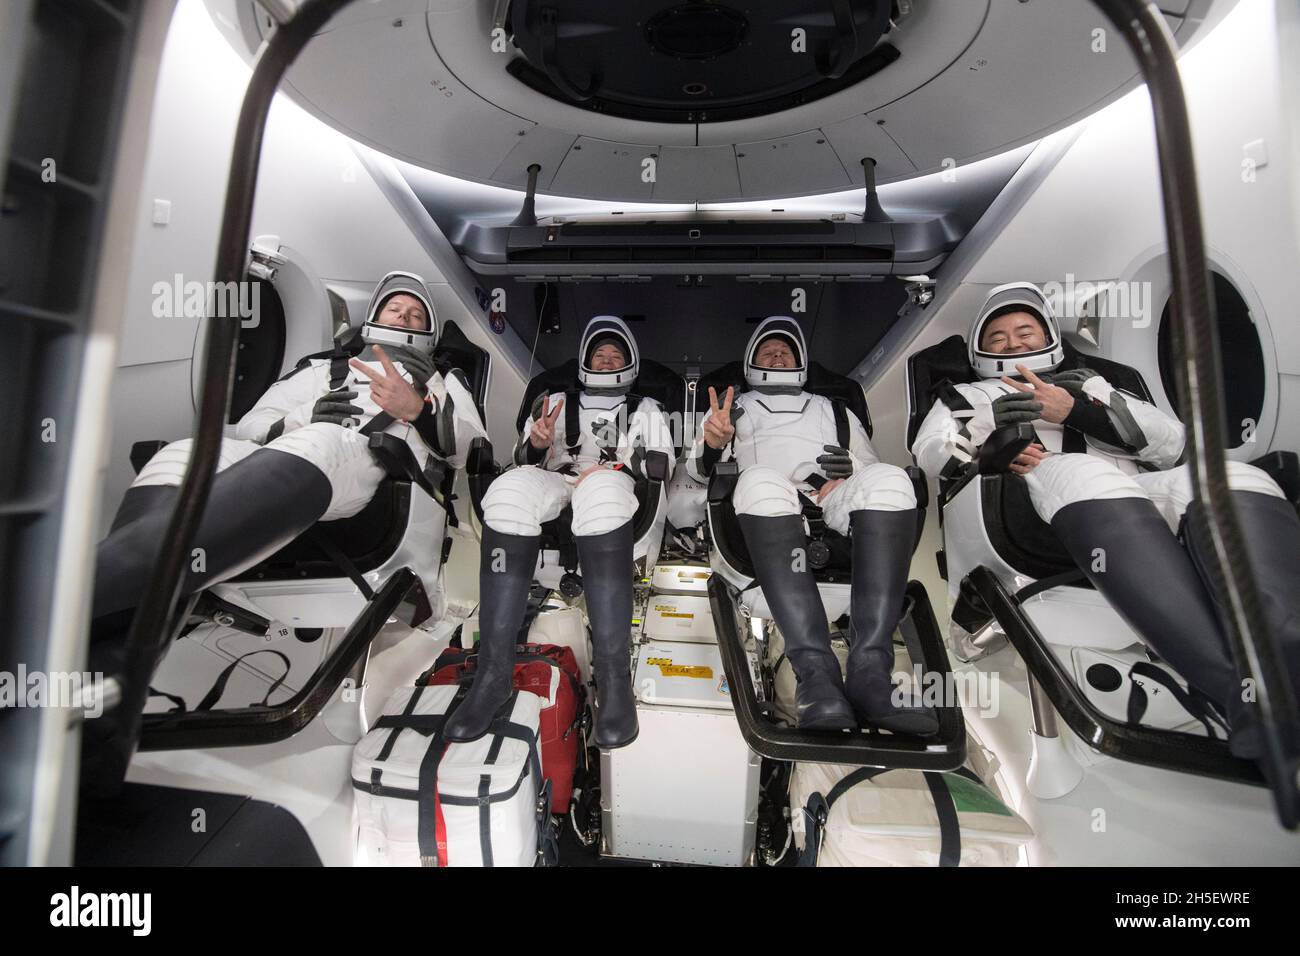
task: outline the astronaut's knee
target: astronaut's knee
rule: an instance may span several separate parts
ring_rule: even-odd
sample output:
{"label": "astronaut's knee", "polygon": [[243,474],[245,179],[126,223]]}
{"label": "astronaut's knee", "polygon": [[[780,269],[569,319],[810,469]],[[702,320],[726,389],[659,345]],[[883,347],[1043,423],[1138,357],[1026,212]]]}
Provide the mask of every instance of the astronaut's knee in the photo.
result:
{"label": "astronaut's knee", "polygon": [[499,533],[526,536],[541,535],[542,496],[538,484],[524,468],[510,470],[493,480],[483,498],[482,503],[484,524]]}
{"label": "astronaut's knee", "polygon": [[1049,456],[1029,473],[1026,479],[1035,509],[1043,520],[1050,522],[1058,510],[1068,505],[1084,501],[1138,497],[1147,497],[1142,487],[1110,462],[1097,456],[1070,453]]}
{"label": "astronaut's knee", "polygon": [[796,487],[780,472],[772,468],[754,467],[744,470],[740,475],[733,494],[733,505],[737,514],[771,517],[801,514]]}
{"label": "astronaut's knee", "polygon": [[632,479],[623,473],[610,470],[604,470],[591,473],[580,481],[573,493],[572,500],[573,521],[572,529],[575,536],[588,536],[608,533],[624,525],[634,517],[637,503]]}
{"label": "astronaut's knee", "polygon": [[1258,467],[1242,462],[1230,460],[1227,463],[1227,480],[1231,490],[1251,492],[1285,498],[1285,494],[1271,476]]}
{"label": "astronaut's knee", "polygon": [[911,480],[905,471],[897,466],[885,463],[874,463],[853,474],[846,482],[845,492],[849,511],[864,510],[897,511],[914,510],[917,503],[914,489]]}
{"label": "astronaut's knee", "polygon": [[190,456],[192,445],[192,439],[184,439],[165,445],[142,467],[131,486],[160,485],[177,485],[181,484]]}

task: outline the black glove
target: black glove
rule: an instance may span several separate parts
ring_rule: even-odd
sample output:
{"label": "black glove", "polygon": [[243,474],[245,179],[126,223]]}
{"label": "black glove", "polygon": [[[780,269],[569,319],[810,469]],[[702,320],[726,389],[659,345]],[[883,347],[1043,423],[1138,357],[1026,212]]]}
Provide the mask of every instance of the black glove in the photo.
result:
{"label": "black glove", "polygon": [[1030,422],[1041,418],[1042,406],[1030,392],[1013,392],[1002,396],[993,401],[992,408],[995,428]]}
{"label": "black glove", "polygon": [[1063,371],[1050,377],[1049,382],[1064,389],[1077,399],[1088,399],[1083,390],[1084,383],[1095,377],[1100,377],[1098,372],[1085,368],[1081,368]]}
{"label": "black glove", "polygon": [[356,419],[364,413],[362,408],[350,403],[359,394],[355,391],[330,391],[317,400],[312,410],[311,423],[326,422],[349,428],[354,427],[357,423]]}
{"label": "black glove", "polygon": [[824,445],[825,454],[816,459],[817,463],[827,478],[831,480],[849,478],[853,472],[853,464],[848,450],[840,446]]}
{"label": "black glove", "polygon": [[417,390],[422,394],[425,386],[436,370],[431,355],[424,351],[411,348],[407,346],[385,346],[385,350],[394,362],[400,362],[407,373],[411,376]]}

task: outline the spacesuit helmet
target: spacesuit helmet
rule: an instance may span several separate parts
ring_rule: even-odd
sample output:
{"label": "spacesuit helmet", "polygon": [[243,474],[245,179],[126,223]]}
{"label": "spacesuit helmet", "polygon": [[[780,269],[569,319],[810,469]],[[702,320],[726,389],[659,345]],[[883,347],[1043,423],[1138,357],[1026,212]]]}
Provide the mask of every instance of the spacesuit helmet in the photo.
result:
{"label": "spacesuit helmet", "polygon": [[[971,327],[967,342],[969,363],[981,378],[993,378],[1016,373],[1016,365],[1022,365],[1034,373],[1055,370],[1065,360],[1059,325],[1050,302],[1040,288],[1030,282],[1014,282],[996,287],[990,292]],[[997,353],[983,350],[981,346],[986,327],[995,319],[1014,312],[1025,312],[1037,318],[1044,329],[1045,347],[1031,352]]]}
{"label": "spacesuit helmet", "polygon": [[[622,319],[611,315],[598,315],[590,320],[581,338],[578,356],[579,368],[578,377],[583,388],[595,394],[626,394],[632,387],[639,373],[640,357],[635,339]],[[597,371],[592,366],[594,354],[599,347],[611,341],[619,347],[628,362],[620,369],[609,371]]]}
{"label": "spacesuit helmet", "polygon": [[[807,381],[808,367],[807,349],[802,330],[795,320],[788,316],[771,316],[761,321],[750,339],[745,352],[744,373],[747,384],[752,388],[761,392],[801,390]],[[779,336],[789,344],[795,356],[795,366],[791,368],[768,368],[757,365],[756,359],[759,348],[770,336]]]}
{"label": "spacesuit helmet", "polygon": [[[371,345],[403,346],[431,354],[437,345],[439,329],[430,294],[422,278],[412,273],[395,271],[386,275],[375,288],[367,309],[367,317],[361,332],[363,340]],[[384,325],[379,322],[384,305],[396,294],[404,294],[415,298],[422,304],[427,317],[427,328],[422,330]]]}

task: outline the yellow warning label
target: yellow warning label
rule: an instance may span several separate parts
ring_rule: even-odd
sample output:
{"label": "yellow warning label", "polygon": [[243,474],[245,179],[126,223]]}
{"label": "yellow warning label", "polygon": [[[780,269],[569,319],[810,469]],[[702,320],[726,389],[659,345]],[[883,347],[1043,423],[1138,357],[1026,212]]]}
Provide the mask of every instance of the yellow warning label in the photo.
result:
{"label": "yellow warning label", "polygon": [[699,678],[711,680],[713,676],[713,671],[711,667],[700,665],[689,666],[685,665],[660,665],[663,677],[676,677]]}
{"label": "yellow warning label", "polygon": [[661,616],[665,618],[693,619],[694,615],[693,613],[685,612],[662,612]]}
{"label": "yellow warning label", "polygon": [[679,677],[713,679],[713,671],[711,667],[703,665],[674,665],[671,658],[661,657],[648,657],[645,662],[648,666],[659,666],[663,677]]}

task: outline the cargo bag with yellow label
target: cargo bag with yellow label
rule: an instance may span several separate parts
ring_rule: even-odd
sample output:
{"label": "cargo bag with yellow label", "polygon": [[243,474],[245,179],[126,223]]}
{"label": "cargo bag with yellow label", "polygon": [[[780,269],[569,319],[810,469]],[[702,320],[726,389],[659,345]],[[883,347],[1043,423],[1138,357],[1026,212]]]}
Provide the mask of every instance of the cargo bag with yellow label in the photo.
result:
{"label": "cargo bag with yellow label", "polygon": [[515,690],[496,715],[487,734],[469,743],[449,743],[442,737],[443,724],[464,698],[460,686],[452,684],[401,688],[387,701],[382,715],[354,750],[352,769],[355,820],[358,831],[357,862],[362,865],[417,866],[530,866],[555,862],[556,854],[549,812],[550,794],[542,773],[537,724],[543,701],[536,694]]}
{"label": "cargo bag with yellow label", "polygon": [[791,823],[802,866],[1012,866],[1020,860],[1020,847],[1035,835],[1030,827],[968,768],[946,773],[864,767],[854,769],[836,765],[797,764],[790,785]]}

